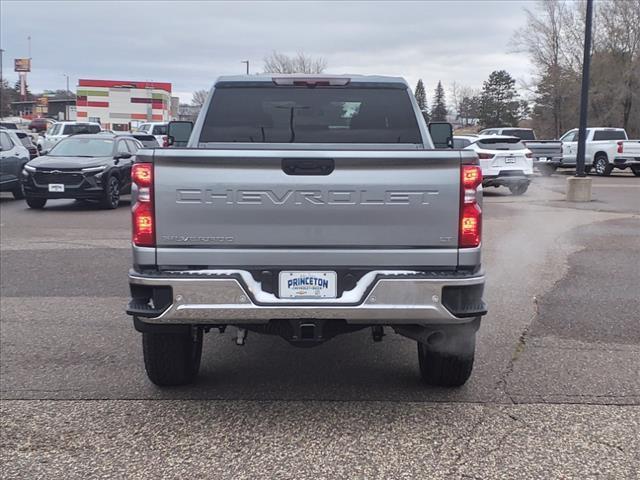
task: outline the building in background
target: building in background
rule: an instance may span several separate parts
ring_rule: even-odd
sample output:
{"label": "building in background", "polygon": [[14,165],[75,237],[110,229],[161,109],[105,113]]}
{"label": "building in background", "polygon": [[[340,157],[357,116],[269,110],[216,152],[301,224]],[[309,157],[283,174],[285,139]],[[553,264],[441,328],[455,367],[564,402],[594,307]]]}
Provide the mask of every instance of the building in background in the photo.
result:
{"label": "building in background", "polygon": [[[57,120],[76,120],[76,98],[66,98],[46,97],[42,95],[32,100],[11,102],[10,106],[12,115],[28,119],[43,117],[51,118]],[[47,98],[47,102],[43,101],[43,98]]]}
{"label": "building in background", "polygon": [[127,131],[145,122],[169,122],[171,114],[171,83],[157,82],[124,81],[80,79],[77,87],[76,112],[77,120],[82,120],[99,122],[103,129],[108,129],[116,131]]}

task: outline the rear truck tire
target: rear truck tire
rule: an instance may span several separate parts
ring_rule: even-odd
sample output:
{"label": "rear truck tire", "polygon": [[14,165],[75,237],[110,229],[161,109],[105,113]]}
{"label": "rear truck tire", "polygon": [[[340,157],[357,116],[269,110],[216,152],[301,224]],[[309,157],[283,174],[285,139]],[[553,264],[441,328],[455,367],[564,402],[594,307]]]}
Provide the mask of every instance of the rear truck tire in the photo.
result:
{"label": "rear truck tire", "polygon": [[101,206],[105,209],[115,209],[119,206],[120,200],[120,182],[116,176],[110,176],[107,181],[105,186],[105,190],[101,202]]}
{"label": "rear truck tire", "polygon": [[519,196],[524,194],[528,189],[529,183],[526,183],[522,182],[524,183],[519,183],[511,185],[508,187],[510,191],[513,195]]}
{"label": "rear truck tire", "polygon": [[47,198],[39,198],[26,196],[26,202],[29,207],[33,209],[43,209],[47,202]]}
{"label": "rear truck tire", "polygon": [[24,199],[25,196],[22,184],[20,184],[20,185],[13,189],[12,192],[13,197],[15,200],[19,200]]}
{"label": "rear truck tire", "polygon": [[609,163],[606,155],[599,154],[594,160],[593,165],[595,172],[598,176],[609,176],[613,168]]}
{"label": "rear truck tire", "polygon": [[544,165],[540,165],[539,164],[538,169],[542,176],[550,176],[554,173],[556,172],[557,168],[556,166]]}
{"label": "rear truck tire", "polygon": [[444,334],[444,338],[439,341],[427,343],[418,342],[418,355],[420,372],[423,382],[428,385],[446,387],[459,387],[466,383],[472,372],[475,354],[475,347],[476,329],[466,326],[448,328]]}
{"label": "rear truck tire", "polygon": [[640,166],[633,166],[632,168],[631,166],[631,170],[633,174],[633,175],[637,177],[640,176]]}
{"label": "rear truck tire", "polygon": [[200,368],[203,338],[203,330],[197,327],[192,329],[185,329],[184,333],[154,331],[154,332],[142,332],[143,353],[146,372],[149,380],[158,386],[175,386],[188,384],[194,381]]}

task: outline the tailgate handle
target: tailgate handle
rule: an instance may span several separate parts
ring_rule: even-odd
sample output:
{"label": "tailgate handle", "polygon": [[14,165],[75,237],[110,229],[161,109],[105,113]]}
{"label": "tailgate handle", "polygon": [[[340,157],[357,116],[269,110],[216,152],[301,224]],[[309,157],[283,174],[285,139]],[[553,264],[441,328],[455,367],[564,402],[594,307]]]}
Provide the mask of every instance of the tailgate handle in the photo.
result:
{"label": "tailgate handle", "polygon": [[286,159],[282,159],[282,169],[285,174],[290,175],[328,175],[332,173],[335,167],[334,159],[302,159],[288,158]]}

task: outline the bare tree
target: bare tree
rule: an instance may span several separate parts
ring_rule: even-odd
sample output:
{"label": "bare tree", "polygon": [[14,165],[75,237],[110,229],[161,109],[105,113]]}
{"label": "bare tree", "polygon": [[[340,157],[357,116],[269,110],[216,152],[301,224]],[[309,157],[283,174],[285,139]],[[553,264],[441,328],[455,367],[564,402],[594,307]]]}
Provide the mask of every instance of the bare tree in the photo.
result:
{"label": "bare tree", "polygon": [[191,102],[191,105],[195,106],[202,107],[206,100],[208,95],[208,91],[206,90],[198,90],[193,93],[193,94]]}
{"label": "bare tree", "polygon": [[553,134],[557,139],[564,129],[562,114],[566,107],[565,99],[567,91],[564,72],[574,55],[573,51],[567,51],[568,38],[573,38],[575,21],[569,6],[565,0],[540,0],[535,11],[525,9],[527,23],[525,28],[517,31],[513,38],[512,43],[516,50],[527,52],[531,58],[537,70],[538,76],[538,86],[544,83],[544,92],[538,91],[538,97],[544,97],[543,103],[546,107],[536,110],[540,115],[549,110],[553,120]]}
{"label": "bare tree", "polygon": [[279,52],[273,51],[269,56],[264,58],[264,73],[280,73],[284,74],[295,73],[299,73],[316,74],[323,73],[327,66],[327,61],[322,57],[314,57],[307,55],[303,52],[298,52],[295,56],[291,56]]}
{"label": "bare tree", "polygon": [[640,134],[640,118],[632,122],[632,114],[640,109],[640,0],[626,0],[618,2],[609,2],[599,5],[596,16],[600,34],[600,48],[594,61],[596,72],[600,74],[596,86],[598,93],[606,93],[609,98],[602,103],[605,111],[608,101],[613,100],[614,105],[619,106],[622,119],[622,126],[626,129],[632,128],[635,135]]}

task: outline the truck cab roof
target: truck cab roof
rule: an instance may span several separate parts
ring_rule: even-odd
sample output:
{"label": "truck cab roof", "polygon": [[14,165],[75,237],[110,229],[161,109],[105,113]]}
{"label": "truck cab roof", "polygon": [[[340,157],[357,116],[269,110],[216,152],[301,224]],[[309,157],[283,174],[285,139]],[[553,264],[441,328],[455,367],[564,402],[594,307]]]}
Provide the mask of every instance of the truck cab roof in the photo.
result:
{"label": "truck cab roof", "polygon": [[366,83],[378,85],[383,84],[408,86],[406,80],[401,77],[375,75],[343,74],[338,75],[324,74],[284,74],[275,73],[271,74],[249,75],[227,75],[218,77],[214,85],[230,83],[246,83],[257,84],[262,83],[269,84],[278,83],[278,80],[283,81],[283,85],[288,84],[287,79],[290,82],[298,80],[302,82],[308,81],[329,82],[333,80],[338,84],[355,83],[361,84]]}

